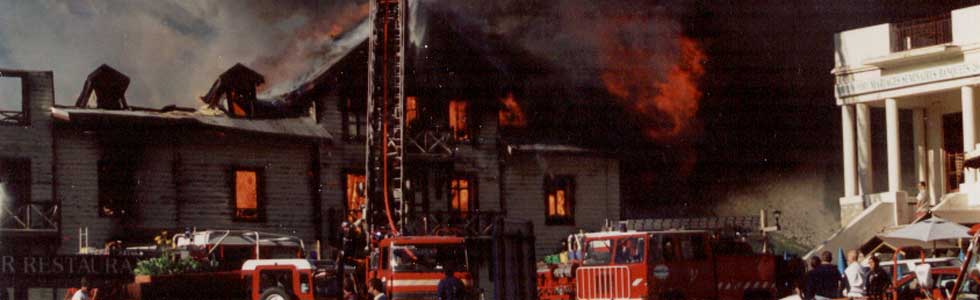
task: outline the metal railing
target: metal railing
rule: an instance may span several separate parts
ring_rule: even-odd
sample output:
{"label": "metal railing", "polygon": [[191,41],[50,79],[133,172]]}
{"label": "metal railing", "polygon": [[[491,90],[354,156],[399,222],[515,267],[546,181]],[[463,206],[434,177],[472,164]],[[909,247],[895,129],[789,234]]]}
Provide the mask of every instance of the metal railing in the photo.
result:
{"label": "metal railing", "polygon": [[943,44],[952,42],[952,31],[951,18],[949,14],[892,24],[891,37],[891,52],[899,52],[924,47]]}
{"label": "metal railing", "polygon": [[17,205],[0,207],[0,231],[23,231],[46,232],[56,232],[58,229],[59,206],[54,203],[26,203]]}
{"label": "metal railing", "polygon": [[407,142],[405,146],[406,152],[411,153],[447,155],[453,155],[455,152],[455,145],[456,141],[451,132],[446,130],[434,129],[428,129],[424,130],[420,130],[411,135],[406,135]]}
{"label": "metal railing", "polygon": [[630,283],[632,280],[630,270],[625,266],[604,266],[600,267],[581,267],[576,270],[576,290],[578,299],[632,299]]}
{"label": "metal railing", "polygon": [[0,110],[0,125],[20,125],[24,123],[25,119],[25,115],[23,111],[12,111]]}

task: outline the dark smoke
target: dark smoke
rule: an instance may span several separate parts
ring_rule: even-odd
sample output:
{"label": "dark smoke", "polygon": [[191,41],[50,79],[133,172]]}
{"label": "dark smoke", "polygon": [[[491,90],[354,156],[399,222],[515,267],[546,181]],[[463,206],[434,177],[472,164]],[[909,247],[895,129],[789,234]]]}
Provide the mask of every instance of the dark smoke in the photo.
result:
{"label": "dark smoke", "polygon": [[324,20],[337,20],[349,15],[364,1],[192,1],[176,2],[147,0],[129,1],[118,0],[92,1],[49,0],[45,1],[0,1],[0,66],[10,68],[54,70],[57,95],[59,104],[70,104],[80,91],[86,75],[102,63],[108,64],[129,75],[133,80],[127,95],[132,105],[158,107],[168,104],[199,106],[198,97],[204,94],[218,74],[238,62],[253,65],[261,72],[269,72],[274,79],[278,74],[266,64],[268,57],[280,56],[289,52],[314,52],[325,44],[297,47],[295,41],[303,40],[311,28],[323,28]]}

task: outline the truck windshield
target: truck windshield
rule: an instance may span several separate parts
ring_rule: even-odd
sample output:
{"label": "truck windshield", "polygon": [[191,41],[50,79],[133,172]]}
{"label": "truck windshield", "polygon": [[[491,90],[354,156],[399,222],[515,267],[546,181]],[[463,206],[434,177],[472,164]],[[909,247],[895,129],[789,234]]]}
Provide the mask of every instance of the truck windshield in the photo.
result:
{"label": "truck windshield", "polygon": [[466,254],[465,247],[460,244],[444,245],[446,244],[421,244],[419,245],[405,245],[392,247],[392,258],[391,263],[393,271],[410,272],[443,272],[444,268],[452,266],[458,272],[465,272],[467,267],[466,264]]}
{"label": "truck windshield", "polygon": [[604,265],[610,263],[611,259],[612,240],[606,239],[602,239],[600,240],[591,240],[587,242],[583,265]]}

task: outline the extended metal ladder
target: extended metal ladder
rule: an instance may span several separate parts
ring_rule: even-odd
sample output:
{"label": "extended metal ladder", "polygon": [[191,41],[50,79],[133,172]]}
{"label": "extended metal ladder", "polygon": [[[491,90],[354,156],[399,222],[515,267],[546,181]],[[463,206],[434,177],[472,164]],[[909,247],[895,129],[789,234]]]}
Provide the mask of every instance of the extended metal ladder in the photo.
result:
{"label": "extended metal ladder", "polygon": [[[366,164],[367,217],[370,225],[376,228],[377,224],[389,224],[389,231],[395,234],[404,222],[406,208],[402,193],[404,186],[404,85],[405,27],[406,21],[404,15],[406,10],[403,0],[373,0],[372,19],[374,28],[370,36],[368,58],[368,74]],[[385,216],[376,215],[383,209]]]}

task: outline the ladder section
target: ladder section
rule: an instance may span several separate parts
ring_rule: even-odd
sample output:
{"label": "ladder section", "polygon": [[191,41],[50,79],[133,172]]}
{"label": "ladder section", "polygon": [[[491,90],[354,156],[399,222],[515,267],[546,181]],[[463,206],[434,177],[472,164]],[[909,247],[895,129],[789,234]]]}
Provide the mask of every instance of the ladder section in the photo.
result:
{"label": "ladder section", "polygon": [[372,231],[381,230],[397,234],[404,221],[406,209],[402,193],[404,185],[404,84],[405,20],[404,16],[405,6],[402,0],[373,0],[372,18],[373,28],[369,42],[368,67],[367,130],[366,152],[367,216]]}

